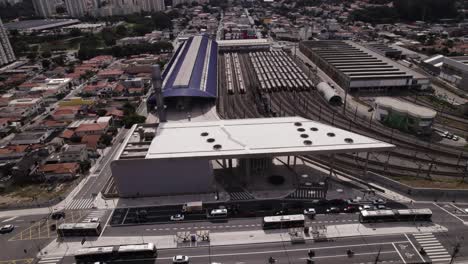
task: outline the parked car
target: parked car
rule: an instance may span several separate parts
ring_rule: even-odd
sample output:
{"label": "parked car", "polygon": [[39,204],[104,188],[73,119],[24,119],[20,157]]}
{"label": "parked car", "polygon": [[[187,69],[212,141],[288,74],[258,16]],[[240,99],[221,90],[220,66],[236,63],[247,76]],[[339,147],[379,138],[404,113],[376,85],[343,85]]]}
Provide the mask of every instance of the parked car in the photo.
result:
{"label": "parked car", "polygon": [[453,135],[453,136],[452,140],[457,141],[459,140],[459,137],[457,135]]}
{"label": "parked car", "polygon": [[6,225],[5,225],[1,227],[0,228],[0,232],[1,234],[8,233],[12,232],[14,230],[15,226],[10,224]]}
{"label": "parked car", "polygon": [[337,207],[331,207],[327,209],[326,212],[328,213],[335,214],[340,213],[340,209]]}
{"label": "parked car", "polygon": [[177,255],[173,257],[172,263],[175,264],[188,264],[189,262],[189,257],[184,255]]}
{"label": "parked car", "polygon": [[62,218],[65,218],[65,214],[66,216],[65,212],[61,211],[57,212],[52,213],[51,218],[55,220],[58,220]]}
{"label": "parked car", "polygon": [[308,209],[304,209],[304,215],[309,215],[307,216],[314,217],[316,214],[316,210],[313,208],[306,208]]}
{"label": "parked car", "polygon": [[377,199],[373,201],[373,204],[376,205],[382,204],[386,204],[386,201],[382,199]]}
{"label": "parked car", "polygon": [[171,221],[180,221],[184,220],[184,215],[180,214],[175,214],[177,215],[172,215],[170,218]]}
{"label": "parked car", "polygon": [[367,210],[372,210],[375,208],[373,206],[367,205],[362,205],[364,206],[360,206],[359,209],[360,211]]}
{"label": "parked car", "polygon": [[381,204],[376,206],[378,210],[382,210],[389,209],[384,205]]}
{"label": "parked car", "polygon": [[349,213],[354,213],[359,211],[359,206],[355,205],[350,205],[344,208],[344,212]]}
{"label": "parked car", "polygon": [[90,221],[92,223],[96,223],[100,222],[100,218],[96,217],[95,218],[91,218]]}

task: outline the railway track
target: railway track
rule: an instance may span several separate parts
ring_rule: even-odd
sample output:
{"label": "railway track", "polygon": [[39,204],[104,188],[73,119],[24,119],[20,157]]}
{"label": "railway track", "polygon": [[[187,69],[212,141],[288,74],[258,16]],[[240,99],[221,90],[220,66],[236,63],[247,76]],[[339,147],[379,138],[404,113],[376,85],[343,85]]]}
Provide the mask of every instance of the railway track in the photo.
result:
{"label": "railway track", "polygon": [[[420,164],[434,163],[434,167],[429,168],[399,165],[373,159],[368,161],[368,169],[377,173],[384,173],[396,176],[409,176],[430,174],[436,176],[460,177],[464,168],[463,161],[468,159],[467,154],[460,150],[455,150],[430,142],[419,143],[393,129],[389,134],[389,129],[381,124],[364,118],[349,111],[343,116],[342,109],[331,106],[317,93],[313,91],[276,91],[268,94],[271,108],[280,116],[300,116],[325,123],[343,129],[395,144],[398,148],[390,152],[390,156]],[[365,159],[361,157],[354,157],[348,154],[338,154],[335,163],[351,170],[362,170]],[[252,93],[258,89],[258,82],[253,74],[252,66],[246,58],[239,56],[242,65],[247,65],[242,70],[248,92]],[[248,117],[260,118],[265,117],[257,111],[253,111],[255,100],[249,97],[247,103],[241,103],[245,98],[240,97],[235,100],[240,100],[238,105],[248,112]],[[244,111],[231,112],[229,118],[242,118]],[[307,158],[319,159],[322,163],[330,159],[326,156],[315,156]],[[231,99],[222,98],[222,101]]]}

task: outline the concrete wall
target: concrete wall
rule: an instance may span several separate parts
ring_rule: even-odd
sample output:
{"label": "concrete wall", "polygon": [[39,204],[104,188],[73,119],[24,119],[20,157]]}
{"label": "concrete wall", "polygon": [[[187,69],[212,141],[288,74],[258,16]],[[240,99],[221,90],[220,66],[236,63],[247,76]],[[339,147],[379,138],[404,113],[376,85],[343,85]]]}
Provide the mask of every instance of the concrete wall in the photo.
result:
{"label": "concrete wall", "polygon": [[401,183],[391,179],[375,173],[369,172],[366,180],[383,186],[397,192],[407,196],[411,197],[416,200],[437,201],[468,201],[468,190],[450,189],[426,188],[415,188]]}
{"label": "concrete wall", "polygon": [[111,169],[118,188],[120,197],[136,197],[151,196],[174,195],[196,193],[206,193],[214,191],[214,183],[213,170],[211,164],[208,160],[167,160],[145,159],[139,160],[116,160],[111,163]]}

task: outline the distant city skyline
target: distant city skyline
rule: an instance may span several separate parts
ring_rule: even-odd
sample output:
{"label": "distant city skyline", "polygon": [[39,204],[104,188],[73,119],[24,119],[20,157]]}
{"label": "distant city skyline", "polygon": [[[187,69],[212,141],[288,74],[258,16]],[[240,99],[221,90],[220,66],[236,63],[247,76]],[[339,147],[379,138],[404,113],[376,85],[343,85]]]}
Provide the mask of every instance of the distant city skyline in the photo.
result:
{"label": "distant city skyline", "polygon": [[16,60],[12,47],[8,38],[8,35],[6,30],[2,22],[1,17],[0,20],[0,66],[3,65],[10,63]]}

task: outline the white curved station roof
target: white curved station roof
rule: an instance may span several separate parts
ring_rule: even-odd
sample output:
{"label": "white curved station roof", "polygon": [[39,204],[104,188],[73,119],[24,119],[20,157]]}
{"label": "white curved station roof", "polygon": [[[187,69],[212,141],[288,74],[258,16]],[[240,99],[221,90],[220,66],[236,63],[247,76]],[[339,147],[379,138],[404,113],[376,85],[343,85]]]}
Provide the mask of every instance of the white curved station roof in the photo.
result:
{"label": "white curved station roof", "polygon": [[354,152],[365,151],[379,151],[394,148],[394,145],[323,124],[318,122],[298,117],[243,119],[212,121],[208,122],[160,123],[146,155],[146,159],[206,158],[212,159],[296,155]]}

